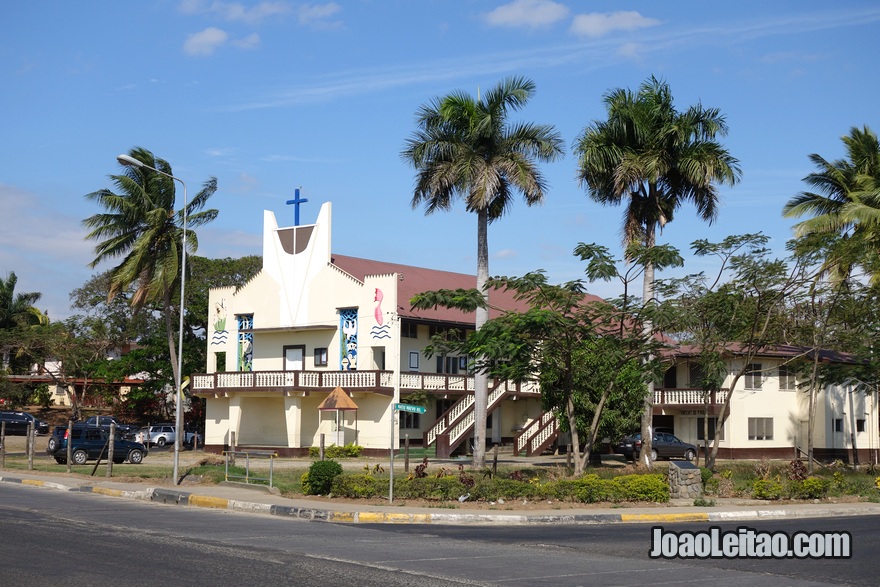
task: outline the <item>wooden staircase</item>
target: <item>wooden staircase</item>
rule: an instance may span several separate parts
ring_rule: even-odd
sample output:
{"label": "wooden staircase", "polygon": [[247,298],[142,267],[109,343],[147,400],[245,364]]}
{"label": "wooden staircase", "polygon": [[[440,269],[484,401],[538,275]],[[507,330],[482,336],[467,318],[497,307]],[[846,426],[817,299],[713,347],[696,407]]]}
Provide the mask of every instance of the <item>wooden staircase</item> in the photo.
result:
{"label": "wooden staircase", "polygon": [[528,424],[514,439],[514,456],[520,456],[520,453],[525,452],[525,456],[541,455],[557,438],[559,433],[558,421],[552,412],[544,412],[541,416]]}
{"label": "wooden staircase", "polygon": [[[435,443],[440,435],[448,435],[448,449],[450,453],[469,437],[473,430],[475,419],[475,397],[472,393],[464,396],[449,408],[423,435],[423,446],[427,447]],[[489,392],[487,406],[487,417],[500,405],[502,401],[511,391],[506,383],[502,381],[496,381],[494,387]]]}

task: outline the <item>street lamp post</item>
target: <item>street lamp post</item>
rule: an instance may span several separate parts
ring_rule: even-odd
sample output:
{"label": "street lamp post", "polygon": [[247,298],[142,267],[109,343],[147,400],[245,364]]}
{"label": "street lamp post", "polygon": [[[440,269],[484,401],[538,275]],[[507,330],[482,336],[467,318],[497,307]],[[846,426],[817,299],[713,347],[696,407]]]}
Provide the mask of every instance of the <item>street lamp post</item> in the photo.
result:
{"label": "street lamp post", "polygon": [[182,379],[184,316],[185,272],[186,252],[187,202],[187,189],[184,181],[170,174],[159,170],[125,154],[119,154],[116,159],[121,165],[149,169],[181,183],[184,194],[183,217],[183,229],[181,259],[180,312],[179,335],[177,354],[177,370],[175,379],[176,393],[175,439],[174,448],[173,471],[173,483],[178,486],[180,482],[179,471],[179,459],[182,439],[184,435],[182,411]]}

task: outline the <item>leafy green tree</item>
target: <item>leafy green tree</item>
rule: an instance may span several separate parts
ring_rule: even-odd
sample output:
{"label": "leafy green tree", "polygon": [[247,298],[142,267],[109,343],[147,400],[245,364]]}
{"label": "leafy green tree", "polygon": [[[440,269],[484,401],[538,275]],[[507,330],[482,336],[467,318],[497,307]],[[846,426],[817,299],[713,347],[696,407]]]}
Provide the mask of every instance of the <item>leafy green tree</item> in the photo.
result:
{"label": "leafy green tree", "polygon": [[[477,216],[477,290],[488,299],[488,224],[502,217],[512,204],[514,191],[521,192],[527,204],[532,205],[543,201],[546,185],[536,163],[552,161],[563,155],[563,140],[552,126],[509,122],[509,113],[523,107],[534,93],[536,84],[524,78],[513,77],[503,81],[480,97],[475,98],[463,92],[455,92],[421,107],[417,116],[418,129],[407,141],[400,156],[417,170],[412,207],[424,205],[426,214],[450,209],[456,199],[463,198],[467,210]],[[485,459],[488,378],[486,372],[476,371],[475,376],[475,445],[473,457],[474,467],[484,467]],[[476,311],[475,327],[478,331],[488,319],[488,308],[482,304]]]}
{"label": "leafy green tree", "polygon": [[788,201],[783,210],[783,216],[789,218],[809,217],[795,225],[796,236],[827,235],[841,237],[826,247],[826,258],[822,268],[837,279],[847,278],[858,265],[867,272],[873,283],[880,283],[880,142],[875,132],[865,126],[861,129],[852,127],[849,135],[842,137],[847,157],[830,161],[815,153],[808,156],[817,169],[803,179],[815,191],[804,191]]}
{"label": "leafy green tree", "polygon": [[[617,436],[629,427],[642,399],[646,378],[656,376],[660,363],[654,359],[642,366],[636,365],[642,356],[655,355],[662,342],[641,327],[647,313],[656,311],[658,306],[642,306],[626,296],[609,302],[587,295],[584,281],[576,280],[560,285],[549,284],[543,272],[537,271],[521,277],[495,277],[486,282],[489,288],[513,291],[515,298],[528,304],[527,311],[505,311],[499,317],[489,320],[471,336],[437,341],[425,351],[431,354],[439,350],[452,350],[474,357],[474,367],[500,379],[518,381],[539,379],[544,409],[556,411],[563,429],[571,434],[576,475],[583,472],[600,435]],[[412,301],[413,307],[423,309],[440,306],[469,311],[487,302],[477,290],[439,290],[418,295]],[[590,280],[620,277],[616,269],[617,262],[604,247],[580,244],[575,251],[587,264],[586,274]],[[633,257],[650,253],[661,267],[682,262],[678,252],[666,247],[656,247],[650,250],[632,251]]]}
{"label": "leafy green tree", "polygon": [[134,283],[135,287],[130,303],[135,312],[154,302],[164,318],[165,332],[174,381],[181,380],[178,372],[174,314],[183,310],[174,306],[174,292],[179,291],[185,222],[187,253],[195,253],[199,241],[193,229],[212,221],[219,211],[213,209],[202,210],[217,188],[216,179],[211,178],[186,205],[186,209],[175,210],[176,191],[171,166],[145,149],[138,147],[130,151],[129,156],[149,167],[125,167],[123,175],[111,175],[110,179],[119,193],[104,189],[87,194],[86,198],[99,204],[106,212],[96,214],[84,220],[84,225],[92,230],[86,237],[97,241],[92,268],[107,260],[122,258],[122,262],[110,271],[109,301]]}
{"label": "leafy green tree", "polygon": [[729,390],[733,390],[758,354],[784,342],[782,326],[785,318],[786,301],[809,285],[814,276],[804,259],[795,258],[786,260],[771,258],[766,235],[749,234],[729,237],[717,243],[699,239],[691,246],[696,256],[716,256],[720,262],[717,274],[711,277],[702,273],[660,283],[659,288],[673,310],[664,315],[659,327],[682,344],[697,347],[700,353],[695,357],[702,373],[700,383],[706,403],[704,438],[709,439],[708,420],[708,401],[713,391],[721,399],[715,438],[706,460],[706,467],[714,468],[724,425],[729,415],[731,394],[718,394],[725,379],[729,376]]}
{"label": "leafy green tree", "polygon": [[2,348],[2,367],[4,371],[9,371],[12,357],[21,348],[15,343],[22,329],[48,324],[48,316],[34,306],[43,295],[38,292],[16,293],[17,276],[14,272],[10,272],[5,280],[0,279],[0,348]]}
{"label": "leafy green tree", "polygon": [[[576,139],[574,150],[579,159],[577,176],[591,198],[603,205],[626,204],[623,226],[624,245],[637,241],[650,249],[656,244],[656,233],[674,219],[674,214],[685,201],[694,204],[701,219],[711,223],[718,214],[718,185],[723,184],[734,185],[740,178],[739,162],[715,139],[728,133],[725,118],[718,109],[695,105],[681,113],[674,107],[669,85],[652,77],[641,85],[637,93],[622,88],[606,93],[604,100],[608,115],[607,120],[592,122]],[[648,383],[642,422],[643,454],[648,466],[651,434],[653,384]],[[648,262],[643,273],[643,300],[649,304],[654,300],[654,267]]]}

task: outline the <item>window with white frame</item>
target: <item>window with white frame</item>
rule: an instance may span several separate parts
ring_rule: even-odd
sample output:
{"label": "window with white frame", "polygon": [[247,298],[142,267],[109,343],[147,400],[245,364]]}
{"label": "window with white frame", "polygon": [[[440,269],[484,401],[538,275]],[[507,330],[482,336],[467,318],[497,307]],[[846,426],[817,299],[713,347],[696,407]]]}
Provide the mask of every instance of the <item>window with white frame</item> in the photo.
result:
{"label": "window with white frame", "polygon": [[749,440],[773,440],[773,418],[761,417],[753,418],[749,417],[748,420],[748,436]]}
{"label": "window with white frame", "polygon": [[415,351],[409,351],[409,369],[415,371],[419,370],[419,352]]}
{"label": "window with white frame", "polygon": [[796,391],[796,378],[795,371],[786,365],[781,365],[778,367],[779,389],[782,391]]}
{"label": "window with white frame", "polygon": [[762,389],[762,365],[759,363],[751,363],[747,365],[744,375],[744,383],[745,389],[756,390]]}

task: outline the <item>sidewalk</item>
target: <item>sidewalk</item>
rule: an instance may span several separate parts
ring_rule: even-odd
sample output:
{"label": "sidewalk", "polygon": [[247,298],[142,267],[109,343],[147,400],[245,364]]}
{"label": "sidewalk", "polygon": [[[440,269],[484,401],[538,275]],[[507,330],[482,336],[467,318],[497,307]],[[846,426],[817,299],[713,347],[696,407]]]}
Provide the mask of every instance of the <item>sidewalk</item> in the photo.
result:
{"label": "sidewalk", "polygon": [[715,507],[694,507],[691,501],[682,500],[664,507],[589,508],[561,510],[557,509],[516,511],[516,502],[504,503],[504,510],[494,509],[458,511],[443,508],[410,507],[405,505],[366,505],[336,502],[329,498],[291,499],[268,492],[265,487],[228,482],[218,485],[164,487],[138,483],[127,483],[97,478],[84,478],[41,474],[27,471],[0,471],[0,482],[11,483],[52,490],[85,492],[119,498],[139,500],[162,504],[220,509],[309,520],[345,523],[491,524],[506,525],[549,524],[658,523],[683,522],[725,522],[790,518],[835,517],[862,515],[880,515],[880,503],[833,503],[780,504],[734,499],[715,499]]}

